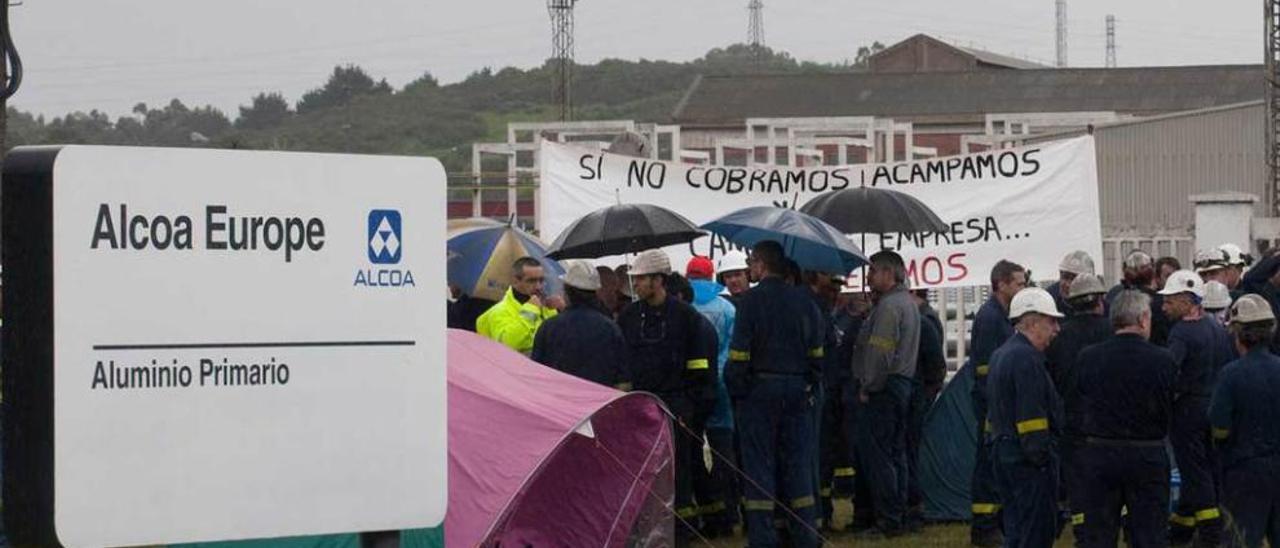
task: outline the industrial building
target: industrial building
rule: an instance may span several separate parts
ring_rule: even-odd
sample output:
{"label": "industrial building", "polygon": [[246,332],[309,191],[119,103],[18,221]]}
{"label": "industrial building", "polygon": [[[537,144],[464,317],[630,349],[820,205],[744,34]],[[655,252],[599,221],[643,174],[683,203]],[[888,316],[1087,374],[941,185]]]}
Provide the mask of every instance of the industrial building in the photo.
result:
{"label": "industrial building", "polygon": [[[1100,265],[1109,281],[1116,281],[1124,255],[1137,247],[1157,256],[1172,255],[1189,265],[1196,249],[1231,241],[1259,250],[1278,244],[1280,221],[1272,217],[1278,206],[1267,163],[1264,65],[1240,65],[1114,68],[1047,68],[1035,63],[947,43],[919,34],[872,55],[865,71],[824,74],[726,76],[704,75],[693,82],[667,121],[594,121],[510,124],[506,142],[476,144],[473,151],[473,190],[456,185],[450,214],[504,216],[513,211],[524,225],[537,230],[538,149],[540,140],[570,141],[656,159],[715,164],[835,165],[927,158],[1094,134],[1097,153],[1104,256]],[[982,291],[940,291],[936,303],[952,321],[966,317]],[[963,357],[964,321],[947,324],[953,362]],[[503,158],[506,173],[484,173],[484,158]]]}
{"label": "industrial building", "polygon": [[[1194,252],[1195,209],[1189,197],[1231,191],[1255,196],[1249,212],[1258,219],[1270,215],[1277,205],[1267,182],[1263,65],[1049,69],[1029,61],[953,45],[925,35],[915,35],[872,56],[863,72],[788,75],[704,76],[693,82],[667,121],[605,121],[511,124],[506,143],[477,144],[473,152],[475,181],[480,181],[482,157],[495,155],[506,159],[507,177],[486,179],[485,189],[506,182],[522,187],[455,194],[454,215],[518,212],[525,223],[536,228],[537,144],[538,139],[575,140],[607,147],[622,134],[637,136],[646,157],[739,166],[752,163],[795,165],[858,163],[932,157],[1093,133],[1097,139],[1102,216],[1110,263],[1134,245],[1189,260]],[[1251,243],[1270,241],[1269,222],[1262,220]]]}

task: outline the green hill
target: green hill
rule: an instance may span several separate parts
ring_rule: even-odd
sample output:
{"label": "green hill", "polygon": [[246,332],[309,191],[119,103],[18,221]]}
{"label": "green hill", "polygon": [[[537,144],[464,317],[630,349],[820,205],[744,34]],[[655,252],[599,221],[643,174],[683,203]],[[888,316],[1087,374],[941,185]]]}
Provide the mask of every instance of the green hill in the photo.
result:
{"label": "green hill", "polygon": [[[238,148],[436,156],[453,172],[468,170],[472,142],[503,140],[508,121],[553,121],[558,111],[552,100],[552,66],[550,62],[534,69],[483,69],[454,84],[441,85],[428,73],[398,90],[355,66],[336,67],[327,82],[306,93],[293,104],[279,93],[263,92],[254,97],[232,117],[212,107],[189,107],[177,98],[161,108],[138,103],[131,115],[113,120],[101,111],[75,112],[49,120],[9,107],[6,146],[67,143]],[[860,49],[855,63],[828,64],[797,61],[787,54],[740,44],[709,51],[704,57],[688,62],[604,60],[596,64],[575,66],[574,79],[575,120],[624,119],[664,122],[690,83],[698,74],[780,73],[854,70],[879,44]]]}

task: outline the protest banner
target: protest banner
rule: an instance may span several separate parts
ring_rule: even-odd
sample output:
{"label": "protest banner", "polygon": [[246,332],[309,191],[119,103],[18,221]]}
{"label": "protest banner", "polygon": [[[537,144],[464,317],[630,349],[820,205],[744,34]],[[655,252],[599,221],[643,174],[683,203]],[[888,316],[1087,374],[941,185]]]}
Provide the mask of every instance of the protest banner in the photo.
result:
{"label": "protest banner", "polygon": [[[1058,262],[1069,252],[1083,249],[1101,263],[1101,230],[1094,142],[1091,135],[1064,141],[909,162],[793,168],[773,165],[731,166],[684,164],[629,157],[545,140],[541,148],[540,227],[545,240],[551,241],[575,219],[593,210],[619,203],[649,203],[669,208],[700,224],[742,208],[763,205],[797,208],[820,193],[861,186],[899,191],[918,198],[951,226],[949,231],[936,233],[851,235],[868,255],[885,248],[900,252],[907,263],[912,288],[936,288],[987,285],[991,268],[1002,258],[1014,261],[1030,269],[1035,280],[1056,279]],[[735,247],[715,234],[684,245],[666,248],[678,269],[694,254],[716,258]],[[850,285],[861,285],[857,271],[850,276]]]}

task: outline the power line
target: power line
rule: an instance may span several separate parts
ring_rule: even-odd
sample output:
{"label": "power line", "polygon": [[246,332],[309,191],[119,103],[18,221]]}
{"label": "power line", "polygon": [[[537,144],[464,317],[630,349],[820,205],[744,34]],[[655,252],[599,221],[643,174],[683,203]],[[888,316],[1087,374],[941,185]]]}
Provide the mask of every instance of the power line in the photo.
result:
{"label": "power line", "polygon": [[554,100],[560,107],[560,121],[567,121],[572,119],[572,100],[571,91],[574,50],[573,36],[574,32],[573,10],[577,0],[547,0],[548,11],[552,22],[553,44],[553,61],[555,68]]}
{"label": "power line", "polygon": [[1116,55],[1115,30],[1115,16],[1110,14],[1106,16],[1106,49],[1105,66],[1108,68],[1114,68],[1117,66]]}
{"label": "power line", "polygon": [[1271,203],[1274,210],[1280,211],[1280,0],[1264,0],[1265,26],[1265,42],[1266,84],[1265,91],[1267,110],[1266,131],[1265,135],[1269,166]]}
{"label": "power line", "polygon": [[1059,68],[1064,68],[1068,66],[1067,53],[1068,46],[1067,43],[1067,7],[1066,0],[1056,0],[1056,63]]}
{"label": "power line", "polygon": [[757,63],[759,63],[762,57],[762,52],[765,45],[765,40],[763,14],[763,4],[762,0],[750,0],[748,4],[749,18],[747,38],[747,42],[751,47]]}

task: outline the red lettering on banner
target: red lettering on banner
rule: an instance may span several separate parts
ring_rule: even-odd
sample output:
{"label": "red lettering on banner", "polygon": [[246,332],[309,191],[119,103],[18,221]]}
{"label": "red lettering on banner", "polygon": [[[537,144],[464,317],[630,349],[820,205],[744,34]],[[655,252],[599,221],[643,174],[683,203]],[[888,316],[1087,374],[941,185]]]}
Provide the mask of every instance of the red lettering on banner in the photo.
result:
{"label": "red lettering on banner", "polygon": [[939,285],[945,282],[953,282],[965,279],[969,273],[969,269],[965,261],[967,257],[967,253],[953,253],[945,256],[931,255],[907,262],[907,276],[912,288],[919,288]]}

